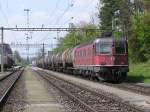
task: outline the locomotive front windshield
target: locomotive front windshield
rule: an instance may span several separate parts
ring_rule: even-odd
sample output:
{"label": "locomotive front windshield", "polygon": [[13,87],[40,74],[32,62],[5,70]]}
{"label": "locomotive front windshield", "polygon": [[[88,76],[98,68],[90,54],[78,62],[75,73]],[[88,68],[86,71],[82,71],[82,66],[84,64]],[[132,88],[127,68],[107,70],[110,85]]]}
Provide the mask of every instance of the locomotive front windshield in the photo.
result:
{"label": "locomotive front windshield", "polygon": [[115,44],[106,42],[102,43],[97,43],[96,46],[96,53],[105,54],[112,54],[112,49],[114,46],[115,50],[115,54],[122,54],[126,53],[126,48],[127,50],[126,45],[126,44],[127,43],[123,42],[118,41],[118,42],[113,43]]}
{"label": "locomotive front windshield", "polygon": [[112,44],[108,43],[97,43],[96,46],[96,53],[107,54],[111,54],[112,52]]}

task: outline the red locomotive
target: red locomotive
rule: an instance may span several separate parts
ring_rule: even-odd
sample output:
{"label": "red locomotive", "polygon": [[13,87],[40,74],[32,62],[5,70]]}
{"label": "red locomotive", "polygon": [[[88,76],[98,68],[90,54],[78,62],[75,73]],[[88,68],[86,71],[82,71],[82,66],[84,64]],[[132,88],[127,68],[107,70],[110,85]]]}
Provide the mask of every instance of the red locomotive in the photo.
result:
{"label": "red locomotive", "polygon": [[86,77],[93,78],[101,79],[107,81],[123,81],[126,77],[129,70],[128,65],[128,52],[127,43],[126,39],[103,38],[98,38],[89,42],[79,45],[73,48],[67,49],[64,52],[52,55],[52,56],[47,57],[49,61],[45,62],[47,65],[49,69],[50,69],[72,73],[76,75],[78,74],[82,75]]}

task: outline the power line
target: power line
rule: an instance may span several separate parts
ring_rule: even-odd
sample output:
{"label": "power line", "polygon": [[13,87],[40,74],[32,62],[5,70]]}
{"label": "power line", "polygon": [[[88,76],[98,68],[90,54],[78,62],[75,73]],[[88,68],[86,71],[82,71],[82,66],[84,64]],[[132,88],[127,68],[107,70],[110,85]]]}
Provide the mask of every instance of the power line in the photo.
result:
{"label": "power line", "polygon": [[51,11],[50,16],[51,18],[56,14],[57,10],[56,10],[60,2],[60,0],[57,0],[56,3],[55,8]]}
{"label": "power line", "polygon": [[13,28],[3,27],[4,30],[13,31],[24,31],[22,32],[28,31],[41,32],[46,31],[44,32],[48,32],[53,31],[51,32],[56,31],[82,31],[80,30],[85,31],[102,31],[102,29],[88,28],[90,29],[82,28],[30,28],[32,27],[28,28],[24,27],[25,28],[21,27],[23,28],[19,27],[21,28]]}
{"label": "power line", "polygon": [[[51,11],[50,16],[51,18],[50,18],[51,21],[54,19],[53,17],[54,17],[54,16],[58,10],[55,9],[58,9],[58,6],[60,2],[60,0],[58,0],[56,2],[55,8]],[[44,39],[45,40],[45,38],[47,38],[49,34],[47,34],[41,39],[41,42]],[[52,22],[50,22],[51,24]],[[53,19],[52,18],[53,18]]]}
{"label": "power line", "polygon": [[[72,17],[66,21],[60,26],[58,27],[60,28],[68,22],[74,18]],[[43,41],[43,42],[47,39],[49,34],[48,34],[42,38],[41,41]]]}
{"label": "power line", "polygon": [[60,0],[57,0],[55,5],[54,9],[52,9],[49,15],[49,19],[48,24],[49,24],[53,23],[50,21],[52,21],[56,18],[53,18],[56,13],[58,10],[57,11],[58,7],[58,6],[60,2]]}
{"label": "power line", "polygon": [[[54,28],[56,26],[66,13],[69,11],[70,7],[73,7],[73,2],[72,0],[70,4],[69,2],[66,8],[62,14],[57,18],[55,23],[54,24]],[[44,38],[42,38],[42,40],[46,38],[48,38],[46,37],[50,34],[46,34],[48,35],[44,36]],[[68,20],[67,19],[67,21],[68,21]],[[66,23],[66,22],[65,21],[65,23]],[[57,34],[58,36],[58,33]]]}
{"label": "power line", "polygon": [[[10,28],[10,26],[8,18],[5,13],[2,7],[1,2],[0,4],[0,8],[3,15],[6,20],[7,23]],[[8,4],[7,0],[5,0],[6,5],[10,16],[11,16],[11,15]],[[17,42],[16,35],[15,34],[11,32],[13,36],[16,40]]]}
{"label": "power line", "polygon": [[67,20],[61,25],[58,27],[60,28],[71,20],[73,20],[74,17],[71,17],[71,18]]}
{"label": "power line", "polygon": [[6,0],[4,0],[6,4],[7,10],[10,16],[12,15],[10,11],[9,4],[8,6],[8,1]]}
{"label": "power line", "polygon": [[73,3],[68,3],[68,5],[62,14],[57,18],[55,23],[54,26],[55,27],[60,21],[63,17],[69,10],[72,6],[73,8]]}
{"label": "power line", "polygon": [[1,2],[0,4],[0,9],[2,13],[2,14],[4,17],[4,18],[8,24],[8,19],[2,7]]}
{"label": "power line", "polygon": [[[28,44],[22,43],[11,43],[10,46],[14,48],[21,48],[19,49],[25,48],[29,46],[31,48],[40,48],[44,45],[43,44],[37,43],[32,43]],[[52,46],[52,44],[44,44],[46,48],[48,48]]]}

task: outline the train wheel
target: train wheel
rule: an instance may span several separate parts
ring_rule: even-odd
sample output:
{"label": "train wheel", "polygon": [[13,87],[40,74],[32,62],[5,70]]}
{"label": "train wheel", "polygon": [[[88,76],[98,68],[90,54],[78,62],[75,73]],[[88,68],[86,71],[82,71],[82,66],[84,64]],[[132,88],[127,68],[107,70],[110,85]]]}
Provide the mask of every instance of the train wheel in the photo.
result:
{"label": "train wheel", "polygon": [[93,72],[89,71],[89,78],[88,76],[89,80],[94,80],[92,78]]}
{"label": "train wheel", "polygon": [[126,72],[122,72],[121,78],[122,82],[123,80],[124,82],[127,77],[127,73]]}
{"label": "train wheel", "polygon": [[99,73],[95,73],[95,81],[99,81],[98,82],[103,80],[102,77],[100,77]]}
{"label": "train wheel", "polygon": [[116,75],[118,75],[118,77],[116,81],[117,83],[121,83],[121,82],[125,81],[126,77],[127,77],[127,73],[125,72],[120,72]]}

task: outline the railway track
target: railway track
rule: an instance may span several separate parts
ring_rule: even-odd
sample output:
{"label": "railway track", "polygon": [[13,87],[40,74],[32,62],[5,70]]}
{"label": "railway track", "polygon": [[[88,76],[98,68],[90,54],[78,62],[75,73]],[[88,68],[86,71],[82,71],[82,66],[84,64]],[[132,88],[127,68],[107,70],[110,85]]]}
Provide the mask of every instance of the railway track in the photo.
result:
{"label": "railway track", "polygon": [[8,97],[15,84],[18,80],[23,72],[23,69],[21,69],[17,71],[11,73],[5,77],[4,76],[1,80],[0,78],[0,110],[1,110],[7,100]]}
{"label": "railway track", "polygon": [[[119,89],[128,91],[139,94],[143,95],[150,96],[150,87],[146,86],[138,85],[134,83],[119,83],[121,84],[116,83],[118,84],[114,83],[100,82],[99,83],[107,86],[114,87]],[[81,77],[79,77],[84,79],[86,78]],[[90,79],[85,79],[87,80],[88,80]],[[71,74],[66,74],[69,75]],[[89,80],[92,81],[94,80]]]}
{"label": "railway track", "polygon": [[122,90],[130,91],[136,93],[143,95],[150,96],[150,87],[143,86],[131,83],[127,83],[115,84],[107,83],[106,82],[102,83],[102,84],[113,87],[118,88]]}
{"label": "railway track", "polygon": [[91,90],[73,83],[67,81],[57,77],[53,76],[46,72],[42,71],[36,71],[39,75],[55,87],[68,96],[75,102],[76,102],[76,104],[80,105],[80,108],[87,112],[121,112],[145,112],[134,106],[123,102],[119,99],[115,99],[111,96],[109,96],[103,93],[94,91]]}
{"label": "railway track", "polygon": [[[101,84],[108,86],[114,87],[122,90],[131,91],[131,92],[143,95],[150,96],[150,87],[146,86],[138,85],[134,83],[119,83],[121,84],[116,83],[112,83],[102,82],[98,82]],[[69,73],[68,75],[70,75]],[[81,76],[80,78],[82,78]],[[84,77],[83,79],[85,79]],[[87,80],[89,80],[88,78]]]}

